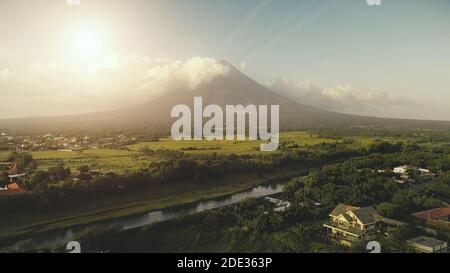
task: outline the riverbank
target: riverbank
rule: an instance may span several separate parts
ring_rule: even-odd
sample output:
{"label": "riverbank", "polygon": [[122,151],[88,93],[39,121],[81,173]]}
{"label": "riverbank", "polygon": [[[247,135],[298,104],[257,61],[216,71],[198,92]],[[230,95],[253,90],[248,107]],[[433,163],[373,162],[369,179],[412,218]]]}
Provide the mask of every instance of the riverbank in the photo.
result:
{"label": "riverbank", "polygon": [[231,175],[226,178],[218,180],[213,183],[204,183],[180,182],[154,186],[141,191],[135,191],[98,200],[81,201],[43,213],[38,213],[34,211],[24,212],[3,220],[0,226],[0,245],[4,246],[36,234],[96,223],[147,212],[171,207],[184,205],[196,202],[225,196],[252,188],[258,185],[274,182],[296,176],[305,175],[308,171],[307,167],[299,165],[293,165],[289,167],[279,169],[276,173],[267,173],[260,175],[253,173]]}

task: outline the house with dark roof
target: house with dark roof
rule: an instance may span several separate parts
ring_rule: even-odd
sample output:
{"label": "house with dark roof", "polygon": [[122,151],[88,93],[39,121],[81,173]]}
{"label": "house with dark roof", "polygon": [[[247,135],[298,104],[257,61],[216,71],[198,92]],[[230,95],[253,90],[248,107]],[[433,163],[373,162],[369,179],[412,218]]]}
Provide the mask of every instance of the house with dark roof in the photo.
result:
{"label": "house with dark roof", "polygon": [[447,253],[447,242],[443,241],[430,237],[423,236],[419,236],[419,237],[414,238],[407,241],[408,245],[413,248],[416,252],[423,253]]}
{"label": "house with dark roof", "polygon": [[371,207],[356,207],[343,204],[339,204],[329,215],[331,219],[323,225],[327,230],[327,234],[331,240],[343,245],[350,246],[355,242],[360,241],[366,241],[375,238],[380,232],[382,225],[383,217],[379,214]]}

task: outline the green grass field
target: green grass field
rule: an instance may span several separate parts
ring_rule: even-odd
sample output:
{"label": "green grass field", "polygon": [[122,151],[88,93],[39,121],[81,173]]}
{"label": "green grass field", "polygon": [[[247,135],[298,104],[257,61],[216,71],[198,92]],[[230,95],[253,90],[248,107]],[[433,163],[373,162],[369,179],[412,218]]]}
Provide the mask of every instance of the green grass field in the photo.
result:
{"label": "green grass field", "polygon": [[[74,172],[80,165],[86,165],[90,166],[92,170],[98,170],[102,172],[112,171],[118,173],[122,173],[126,170],[136,170],[148,166],[149,161],[157,160],[140,152],[141,148],[146,147],[153,149],[165,149],[181,151],[194,154],[207,153],[234,154],[252,154],[261,153],[259,150],[260,141],[182,141],[178,142],[170,139],[162,139],[157,142],[145,142],[127,146],[128,150],[122,149],[91,149],[80,151],[40,151],[32,152],[33,158],[37,161],[39,168],[46,170],[62,161],[66,167],[70,167]],[[281,133],[281,140],[292,140],[298,143],[302,147],[323,143],[332,143],[337,141],[330,139],[323,139],[312,136],[304,132]],[[0,161],[5,160],[10,152],[0,152]],[[199,150],[184,150],[189,147],[195,147]],[[216,149],[218,145],[221,149]]]}
{"label": "green grass field", "polygon": [[[146,147],[153,149],[166,149],[186,152],[192,154],[216,153],[223,154],[257,154],[262,152],[259,149],[260,141],[182,141],[178,142],[170,139],[162,139],[157,142],[144,142],[127,146],[126,149],[91,149],[80,151],[40,151],[32,152],[33,158],[37,160],[38,165],[40,169],[46,170],[50,167],[62,162],[74,172],[82,165],[86,165],[90,166],[92,170],[97,170],[101,172],[107,172],[112,171],[120,174],[127,170],[136,170],[147,167],[150,161],[157,159],[139,152],[141,148]],[[299,145],[299,150],[304,149],[309,146],[325,143],[336,143],[338,140],[332,139],[320,138],[303,131],[281,133],[280,137],[281,141],[293,141]],[[348,145],[356,148],[361,147],[366,147],[375,142],[378,138],[371,138],[353,137],[353,143]],[[0,161],[5,160],[10,152],[0,152]],[[198,150],[186,150],[190,147],[196,147]],[[387,140],[393,142],[399,140],[392,138]]]}

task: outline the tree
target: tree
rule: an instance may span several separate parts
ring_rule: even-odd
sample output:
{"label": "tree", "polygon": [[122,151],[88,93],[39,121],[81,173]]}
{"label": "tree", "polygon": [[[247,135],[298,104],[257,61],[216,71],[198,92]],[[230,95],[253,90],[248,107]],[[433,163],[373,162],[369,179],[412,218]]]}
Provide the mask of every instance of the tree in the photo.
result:
{"label": "tree", "polygon": [[61,162],[62,163],[58,163],[56,166],[48,168],[48,171],[47,171],[50,176],[52,181],[58,181],[65,180],[69,177],[71,172],[70,169],[71,168],[64,168],[64,164]]}
{"label": "tree", "polygon": [[422,149],[419,145],[415,144],[409,144],[405,146],[404,151],[404,152],[409,153],[417,152],[422,150]]}
{"label": "tree", "polygon": [[78,167],[78,170],[82,176],[83,175],[89,173],[90,169],[89,166],[85,165],[82,165]]}
{"label": "tree", "polygon": [[18,170],[19,172],[23,172],[30,173],[37,169],[37,164],[33,158],[31,153],[26,153],[12,152],[7,156],[7,161],[13,162],[17,162]]}
{"label": "tree", "polygon": [[416,182],[420,181],[421,177],[421,172],[419,170],[412,168],[414,169],[408,169],[408,175],[410,179],[414,182]]}
{"label": "tree", "polygon": [[393,144],[389,142],[380,142],[382,143],[378,143],[372,144],[369,148],[369,153],[394,153],[402,151],[402,143],[399,142],[395,144]]}
{"label": "tree", "polygon": [[44,171],[40,170],[39,170],[35,172],[28,176],[27,176],[25,181],[26,185],[29,189],[34,190],[38,188],[42,189],[46,189],[47,184],[50,180],[50,177],[48,173]]}
{"label": "tree", "polygon": [[398,205],[387,202],[383,202],[376,207],[376,210],[384,216],[389,217],[396,217],[400,212],[400,208]]}
{"label": "tree", "polygon": [[0,187],[3,187],[9,183],[8,173],[6,172],[0,172]]}
{"label": "tree", "polygon": [[398,206],[402,213],[407,213],[414,210],[415,208],[414,196],[415,194],[407,190],[400,190],[395,193],[394,194],[390,202]]}
{"label": "tree", "polygon": [[450,174],[445,174],[433,180],[430,184],[426,185],[425,189],[425,193],[429,196],[439,198],[446,201],[446,202],[450,202]]}

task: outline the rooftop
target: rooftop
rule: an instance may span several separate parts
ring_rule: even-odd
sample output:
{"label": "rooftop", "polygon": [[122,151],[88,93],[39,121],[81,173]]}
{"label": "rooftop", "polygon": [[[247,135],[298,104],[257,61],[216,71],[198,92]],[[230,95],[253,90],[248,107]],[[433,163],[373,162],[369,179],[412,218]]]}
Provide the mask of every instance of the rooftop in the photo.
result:
{"label": "rooftop", "polygon": [[372,207],[367,207],[363,208],[357,209],[353,211],[358,219],[362,222],[365,223],[372,223],[383,219],[382,218]]}
{"label": "rooftop", "polygon": [[443,208],[438,208],[420,212],[413,214],[415,216],[424,219],[429,219],[433,220],[442,218],[450,216],[450,206]]}
{"label": "rooftop", "polygon": [[351,222],[351,218],[348,214],[349,211],[353,212],[356,217],[363,223],[365,224],[372,223],[377,221],[382,220],[382,217],[378,214],[376,210],[371,207],[365,207],[361,208],[343,204],[339,204],[330,214],[330,216],[335,217],[342,215],[346,218],[347,221]]}
{"label": "rooftop", "polygon": [[339,204],[330,214],[332,216],[336,217],[340,215],[340,214],[344,214],[349,211],[354,211],[352,210],[357,209],[360,207],[355,207],[348,205],[343,204]]}
{"label": "rooftop", "polygon": [[23,193],[27,192],[23,189],[22,189],[18,183],[12,183],[6,186],[7,190],[2,190],[0,191],[0,195],[10,195]]}
{"label": "rooftop", "polygon": [[418,244],[425,246],[435,248],[433,247],[439,246],[446,243],[446,242],[430,237],[422,236],[421,236],[408,240],[408,242]]}

